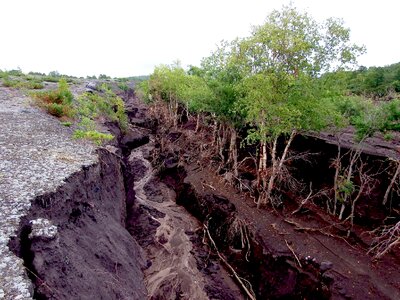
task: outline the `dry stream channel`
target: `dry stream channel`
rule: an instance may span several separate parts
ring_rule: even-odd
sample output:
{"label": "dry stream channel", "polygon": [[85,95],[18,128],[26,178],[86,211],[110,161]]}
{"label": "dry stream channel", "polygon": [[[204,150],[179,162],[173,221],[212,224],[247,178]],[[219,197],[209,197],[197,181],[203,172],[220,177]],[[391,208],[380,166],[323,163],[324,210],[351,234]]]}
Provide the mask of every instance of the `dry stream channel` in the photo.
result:
{"label": "dry stream channel", "polygon": [[[154,141],[148,143],[132,150],[128,160],[130,165],[135,166],[134,179],[134,188],[136,205],[141,213],[140,218],[147,214],[147,220],[143,220],[138,224],[149,223],[156,227],[151,241],[149,236],[138,239],[147,256],[147,268],[144,272],[149,298],[158,299],[209,299],[207,292],[210,279],[198,269],[195,254],[195,250],[191,238],[197,229],[201,227],[200,223],[183,208],[175,203],[176,193],[157,179],[152,166],[148,158],[153,147]],[[219,271],[228,285],[235,290],[236,298],[241,297],[237,288],[224,269],[220,266]],[[136,228],[136,234],[147,234]]]}

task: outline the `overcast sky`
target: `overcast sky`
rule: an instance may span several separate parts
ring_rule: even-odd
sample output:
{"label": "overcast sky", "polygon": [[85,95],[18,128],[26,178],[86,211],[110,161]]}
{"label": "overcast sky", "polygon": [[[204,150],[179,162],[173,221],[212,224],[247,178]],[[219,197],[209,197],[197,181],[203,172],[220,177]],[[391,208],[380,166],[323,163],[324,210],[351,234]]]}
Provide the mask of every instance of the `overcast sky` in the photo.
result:
{"label": "overcast sky", "polygon": [[[163,63],[168,64],[178,59],[185,65],[198,65],[202,57],[208,56],[220,41],[248,35],[252,25],[261,24],[273,9],[279,9],[287,0],[203,0],[199,1],[185,0],[144,0],[140,1],[128,0],[0,0],[0,69],[8,70],[20,67],[24,72],[37,71],[46,73],[56,70],[64,74],[80,76],[105,74],[118,77],[147,74],[151,73],[155,65]],[[295,6],[310,13],[317,21],[330,17],[339,17],[344,19],[346,26],[350,27],[353,41],[367,46],[367,53],[359,59],[360,65],[371,66],[381,66],[400,62],[400,49],[399,26],[400,0],[293,0]]]}

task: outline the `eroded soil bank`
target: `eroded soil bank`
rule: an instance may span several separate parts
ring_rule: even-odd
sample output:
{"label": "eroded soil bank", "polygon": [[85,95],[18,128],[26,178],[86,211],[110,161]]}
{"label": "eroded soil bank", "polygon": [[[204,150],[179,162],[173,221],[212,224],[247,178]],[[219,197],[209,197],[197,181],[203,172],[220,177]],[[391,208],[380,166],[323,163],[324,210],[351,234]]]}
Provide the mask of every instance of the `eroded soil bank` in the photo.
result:
{"label": "eroded soil bank", "polygon": [[8,245],[23,259],[35,289],[35,298],[40,299],[245,299],[251,297],[256,299],[400,299],[398,258],[389,256],[375,263],[358,244],[352,244],[338,236],[333,236],[323,222],[314,215],[286,216],[273,211],[257,210],[252,199],[243,193],[239,193],[210,167],[202,162],[202,141],[191,129],[167,130],[148,117],[147,108],[136,100],[130,92],[125,98],[132,127],[124,136],[114,124],[107,125],[118,138],[114,145],[98,149],[99,162],[76,173],[58,191],[36,198],[29,215],[21,222],[18,237]]}
{"label": "eroded soil bank", "polygon": [[[11,246],[17,254],[23,258],[29,275],[35,286],[34,298],[39,299],[144,299],[147,293],[141,269],[144,265],[144,259],[141,248],[125,229],[125,197],[124,180],[118,156],[104,149],[99,151],[99,163],[91,166],[75,174],[56,192],[37,198],[31,209],[30,213],[21,224],[19,239],[14,241]],[[37,228],[32,224],[31,220],[47,220],[52,226],[56,226],[56,231],[52,232],[46,224]],[[44,230],[50,233],[43,234]]]}
{"label": "eroded soil bank", "polygon": [[[240,276],[250,282],[257,299],[398,299],[400,295],[399,277],[400,279],[399,259],[395,251],[377,261],[368,254],[364,238],[357,235],[361,228],[357,227],[349,238],[345,235],[347,231],[340,221],[331,217],[315,205],[311,204],[293,215],[296,206],[289,203],[283,210],[275,211],[271,209],[256,210],[254,200],[249,194],[239,192],[212,168],[209,153],[207,149],[209,141],[200,134],[193,131],[194,127],[188,124],[178,129],[167,130],[163,129],[159,131],[159,160],[156,165],[164,165],[159,175],[165,183],[177,192],[177,203],[182,205],[203,224],[207,226],[218,249]],[[215,256],[216,247],[210,247]],[[171,165],[171,161],[175,161],[177,165]]]}

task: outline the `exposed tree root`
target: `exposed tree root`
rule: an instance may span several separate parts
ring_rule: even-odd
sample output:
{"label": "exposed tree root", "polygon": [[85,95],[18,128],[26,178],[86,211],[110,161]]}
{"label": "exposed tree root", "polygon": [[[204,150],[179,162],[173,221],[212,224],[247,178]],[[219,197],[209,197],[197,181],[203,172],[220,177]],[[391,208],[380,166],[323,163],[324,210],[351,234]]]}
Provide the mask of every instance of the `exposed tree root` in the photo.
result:
{"label": "exposed tree root", "polygon": [[378,259],[385,255],[387,253],[393,248],[397,245],[400,245],[400,221],[395,224],[396,225],[390,226],[386,226],[381,230],[381,234],[380,235],[376,240],[375,244],[370,249],[367,253],[375,253],[374,257]]}
{"label": "exposed tree root", "polygon": [[204,223],[203,226],[204,230],[207,235],[209,240],[210,240],[212,246],[215,250],[218,256],[221,260],[227,267],[243,289],[247,295],[251,300],[256,300],[256,297],[251,285],[250,282],[243,278],[239,276],[232,266],[230,265],[224,257],[219,251],[209,231],[207,223]]}
{"label": "exposed tree root", "polygon": [[290,251],[291,251],[295,258],[300,268],[302,268],[302,265],[298,257],[291,246],[290,245],[286,239],[285,240],[286,246],[287,246]]}
{"label": "exposed tree root", "polygon": [[[306,232],[317,232],[323,235],[325,235],[329,237],[338,238],[342,240],[353,249],[357,249],[352,245],[344,238],[340,236],[329,233],[321,229],[324,229],[322,228],[315,228],[303,227],[299,224],[291,220],[285,219],[284,218],[284,222],[295,226],[295,230],[297,231]],[[335,226],[333,224],[326,227],[324,228],[333,227]]]}

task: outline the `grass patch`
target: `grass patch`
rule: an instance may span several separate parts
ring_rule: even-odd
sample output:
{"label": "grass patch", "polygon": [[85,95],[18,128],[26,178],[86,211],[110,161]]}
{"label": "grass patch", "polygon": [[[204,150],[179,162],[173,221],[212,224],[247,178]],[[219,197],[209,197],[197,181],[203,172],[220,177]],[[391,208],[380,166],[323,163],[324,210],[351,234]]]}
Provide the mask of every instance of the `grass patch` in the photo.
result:
{"label": "grass patch", "polygon": [[69,121],[63,121],[65,122],[61,122],[61,126],[62,125],[66,127],[71,127],[73,124],[73,122]]}
{"label": "grass patch", "polygon": [[23,89],[23,88],[28,89],[35,90],[44,88],[44,85],[40,82],[32,81],[28,82],[15,80],[5,79],[3,81],[3,86],[8,87],[18,88]]}
{"label": "grass patch", "polygon": [[97,131],[98,130],[91,130],[87,131],[83,130],[76,130],[73,135],[73,138],[78,139],[83,139],[81,138],[88,139],[94,142],[95,144],[100,145],[105,142],[113,139],[114,137],[113,135],[109,134],[102,133]]}
{"label": "grass patch", "polygon": [[115,94],[107,84],[103,84],[100,88],[98,93],[84,93],[77,98],[75,111],[77,112],[77,116],[80,121],[78,124],[78,128],[74,133],[74,138],[84,138],[92,141],[99,145],[112,139],[113,135],[99,132],[96,129],[96,124],[95,120],[100,118],[118,122],[122,130],[126,130],[128,127],[128,121],[123,100]]}

